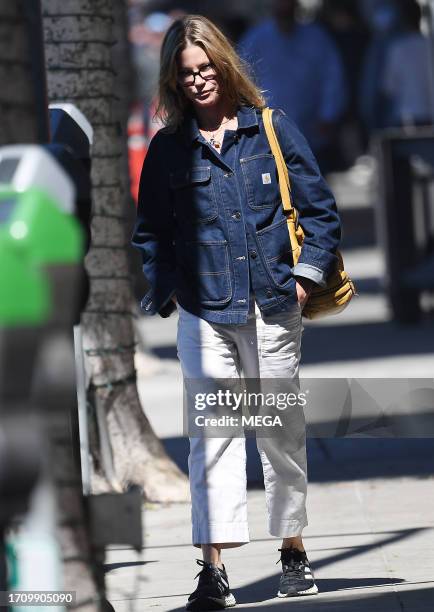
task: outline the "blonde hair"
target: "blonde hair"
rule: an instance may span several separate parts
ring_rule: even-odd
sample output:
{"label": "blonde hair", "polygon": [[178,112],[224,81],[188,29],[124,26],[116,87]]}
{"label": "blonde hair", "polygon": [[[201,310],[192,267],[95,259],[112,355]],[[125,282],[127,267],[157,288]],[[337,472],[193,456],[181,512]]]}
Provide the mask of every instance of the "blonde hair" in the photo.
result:
{"label": "blonde hair", "polygon": [[215,67],[222,80],[225,93],[229,101],[235,105],[247,105],[262,108],[267,104],[260,90],[249,75],[249,65],[241,59],[228,39],[210,20],[203,16],[192,14],[175,21],[167,31],[163,41],[160,56],[159,101],[155,114],[162,123],[169,128],[175,129],[181,124],[185,114],[191,103],[181,91],[177,79],[177,55],[190,44],[197,45],[203,49]]}

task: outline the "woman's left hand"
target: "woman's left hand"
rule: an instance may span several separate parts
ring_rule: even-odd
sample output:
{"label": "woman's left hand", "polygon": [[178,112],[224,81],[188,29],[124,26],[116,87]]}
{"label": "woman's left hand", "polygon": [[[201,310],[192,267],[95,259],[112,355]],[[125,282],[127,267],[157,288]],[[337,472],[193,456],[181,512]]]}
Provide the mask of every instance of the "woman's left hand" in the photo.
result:
{"label": "woman's left hand", "polygon": [[311,292],[315,284],[312,280],[302,277],[298,277],[296,280],[296,284],[297,298],[300,305],[302,311],[304,307],[309,298]]}

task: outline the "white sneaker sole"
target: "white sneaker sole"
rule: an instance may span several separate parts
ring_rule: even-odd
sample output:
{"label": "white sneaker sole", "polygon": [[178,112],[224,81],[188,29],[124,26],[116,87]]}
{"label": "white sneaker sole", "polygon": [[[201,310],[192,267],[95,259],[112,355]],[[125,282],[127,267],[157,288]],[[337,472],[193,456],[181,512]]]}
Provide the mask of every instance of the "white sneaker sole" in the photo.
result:
{"label": "white sneaker sole", "polygon": [[318,588],[315,583],[312,587],[303,591],[290,591],[287,593],[282,593],[278,590],[277,596],[280,598],[291,597],[302,596],[313,595],[318,593]]}
{"label": "white sneaker sole", "polygon": [[[220,603],[214,602],[211,597],[207,602],[207,609],[217,610],[235,606],[237,603],[235,598],[232,593],[225,597],[225,603],[223,607]],[[188,610],[193,610],[202,609],[202,605],[198,609],[198,599],[190,601],[186,604],[185,608]]]}
{"label": "white sneaker sole", "polygon": [[226,596],[225,601],[226,606],[228,607],[232,607],[236,605],[236,600],[233,594],[231,593],[230,595]]}

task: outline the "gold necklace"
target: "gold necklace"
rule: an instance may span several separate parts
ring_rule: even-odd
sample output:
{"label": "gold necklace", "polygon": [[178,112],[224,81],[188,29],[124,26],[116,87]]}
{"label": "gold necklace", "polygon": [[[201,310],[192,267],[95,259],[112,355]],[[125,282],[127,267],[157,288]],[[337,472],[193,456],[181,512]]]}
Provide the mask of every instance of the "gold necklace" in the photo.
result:
{"label": "gold necklace", "polygon": [[225,121],[222,121],[220,125],[218,126],[216,130],[207,130],[203,128],[202,128],[204,132],[210,133],[211,131],[211,139],[210,137],[209,142],[214,148],[219,149],[221,145],[221,142],[215,138],[215,135],[221,127],[223,125],[229,122],[233,118],[230,118]]}

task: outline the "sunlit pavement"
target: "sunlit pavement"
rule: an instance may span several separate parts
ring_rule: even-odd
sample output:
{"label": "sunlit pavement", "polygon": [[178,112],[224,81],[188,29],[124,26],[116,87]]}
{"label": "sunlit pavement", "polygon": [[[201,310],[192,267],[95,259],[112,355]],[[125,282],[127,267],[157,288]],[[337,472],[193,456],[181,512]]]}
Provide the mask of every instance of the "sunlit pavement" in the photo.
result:
{"label": "sunlit pavement", "polygon": [[[318,595],[295,600],[278,599],[276,595],[280,564],[276,564],[280,542],[267,534],[264,495],[262,490],[250,490],[248,498],[251,543],[242,547],[223,552],[231,586],[240,608],[266,610],[274,606],[290,606],[296,609],[334,611],[372,610],[386,612],[409,610],[413,612],[432,611],[434,601],[434,531],[433,520],[434,494],[433,479],[398,478],[310,484],[308,500],[309,525],[304,532],[304,540],[320,591]],[[149,608],[165,610],[181,610],[189,594],[195,587],[194,575],[201,569],[195,562],[199,551],[190,545],[190,511],[188,505],[174,504],[163,507],[145,508],[143,517],[145,526],[145,549],[140,554],[124,549],[111,549],[106,556],[109,598],[115,609],[136,611]]]}

